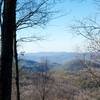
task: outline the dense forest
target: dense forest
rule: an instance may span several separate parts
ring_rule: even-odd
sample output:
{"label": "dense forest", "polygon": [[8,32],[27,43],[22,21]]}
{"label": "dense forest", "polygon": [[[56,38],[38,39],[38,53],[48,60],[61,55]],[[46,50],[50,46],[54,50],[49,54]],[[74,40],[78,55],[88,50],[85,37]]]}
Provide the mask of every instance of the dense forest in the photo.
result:
{"label": "dense forest", "polygon": [[[45,40],[43,39],[45,38],[38,34],[34,35],[35,32],[31,32],[30,28],[34,29],[37,27],[42,27],[44,31],[46,26],[50,21],[65,17],[67,15],[60,13],[59,9],[61,4],[64,3],[64,0],[0,0],[0,100],[100,100],[100,44],[100,26],[99,19],[96,19],[96,17],[100,16],[100,0],[91,0],[97,12],[95,18],[90,18],[77,19],[74,24],[70,26],[70,29],[74,35],[78,36],[78,35],[85,39],[87,47],[86,46],[87,50],[83,52],[79,52],[79,49],[75,52],[62,52],[64,51],[56,52],[49,52],[29,53],[21,52],[18,48],[20,43],[26,43],[24,44],[30,43],[30,48],[32,42]],[[83,2],[89,2],[86,0],[69,0],[70,4],[73,2],[80,3],[81,7]],[[18,35],[24,32],[28,32],[25,30],[29,30],[29,34]],[[68,9],[66,4],[66,11]],[[62,31],[62,35],[64,35],[63,33]],[[74,43],[70,43],[69,45]]]}

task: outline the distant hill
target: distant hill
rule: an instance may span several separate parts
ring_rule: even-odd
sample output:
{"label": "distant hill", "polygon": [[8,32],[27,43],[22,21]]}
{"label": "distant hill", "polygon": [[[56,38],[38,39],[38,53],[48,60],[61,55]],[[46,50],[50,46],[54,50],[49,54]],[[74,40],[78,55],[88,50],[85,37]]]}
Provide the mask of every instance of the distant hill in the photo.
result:
{"label": "distant hill", "polygon": [[62,66],[60,64],[56,63],[48,63],[47,68],[48,69],[43,69],[43,65],[42,67],[41,63],[34,61],[23,59],[19,59],[19,65],[22,70],[29,72],[37,72],[41,71],[39,72],[43,71],[47,71],[49,68],[50,70],[55,67],[57,68],[57,66]]}
{"label": "distant hill", "polygon": [[34,61],[22,59],[19,59],[19,65],[21,69],[28,72],[32,72],[39,71],[38,69],[39,63]]}
{"label": "distant hill", "polygon": [[83,70],[83,69],[88,67],[95,68],[99,68],[100,70],[100,63],[89,60],[85,61],[85,63],[82,59],[81,61],[77,59],[78,60],[73,60],[64,64],[63,67],[65,69],[69,71],[76,71]]}

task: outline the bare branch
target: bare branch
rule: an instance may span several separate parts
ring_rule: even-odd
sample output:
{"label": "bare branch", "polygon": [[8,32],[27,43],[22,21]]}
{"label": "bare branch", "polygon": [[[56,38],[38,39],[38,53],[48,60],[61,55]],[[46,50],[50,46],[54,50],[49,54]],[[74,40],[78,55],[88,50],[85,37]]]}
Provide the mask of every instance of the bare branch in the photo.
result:
{"label": "bare branch", "polygon": [[88,18],[87,18],[81,21],[77,21],[77,24],[79,25],[75,25],[71,26],[71,29],[75,31],[75,33],[84,37],[88,40],[89,44],[89,48],[92,49],[94,49],[96,51],[97,49],[97,52],[100,47],[100,26],[95,20]]}
{"label": "bare branch", "polygon": [[44,40],[42,36],[42,38],[40,37],[35,36],[31,36],[29,37],[23,37],[17,40],[17,42],[28,42],[37,41]]}
{"label": "bare branch", "polygon": [[[42,24],[42,23],[45,23],[46,20],[45,21],[42,21],[47,18],[46,16],[48,16],[49,13],[47,10],[44,6],[49,0],[43,0],[44,1],[39,4],[37,7],[37,8],[31,9],[31,8],[28,10],[28,7],[27,10],[28,10],[28,13],[25,15],[23,17],[21,16],[22,18],[18,19],[17,23],[16,24],[18,30],[23,28],[19,28],[19,27],[23,27],[23,26],[26,27],[27,24],[27,27],[31,27],[35,25],[37,25],[41,23]],[[23,6],[25,6],[27,3],[25,3]],[[22,7],[20,9],[25,9]],[[44,7],[45,9],[42,8]],[[29,1],[28,3],[30,3]],[[31,3],[32,3],[32,2]],[[34,10],[35,9],[35,10]],[[43,9],[43,10],[42,9]],[[46,10],[46,11],[45,10]],[[36,16],[37,16],[37,17]],[[33,17],[33,18],[32,18]],[[36,17],[36,18],[35,17]],[[24,26],[25,25],[25,26]]]}

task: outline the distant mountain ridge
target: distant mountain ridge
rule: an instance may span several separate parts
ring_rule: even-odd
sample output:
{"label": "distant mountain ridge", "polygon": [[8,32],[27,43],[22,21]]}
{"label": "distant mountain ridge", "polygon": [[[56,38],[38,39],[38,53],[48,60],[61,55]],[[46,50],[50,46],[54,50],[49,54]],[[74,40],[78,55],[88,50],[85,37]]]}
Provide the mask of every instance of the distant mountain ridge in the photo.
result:
{"label": "distant mountain ridge", "polygon": [[[65,61],[69,61],[79,58],[83,58],[84,54],[85,54],[87,53],[83,53],[71,52],[41,52],[37,53],[25,53],[24,56],[19,55],[20,58],[23,59],[34,61],[39,62],[41,62],[41,60],[46,59],[52,63],[56,63],[61,64],[67,62]],[[88,53],[87,55],[89,56]]]}
{"label": "distant mountain ridge", "polygon": [[90,64],[88,65],[96,68],[100,68],[100,63],[98,62],[96,62],[92,60],[88,57],[90,57],[90,54],[88,53],[75,53],[75,52],[73,53],[69,52],[71,53],[65,52],[42,52],[40,53],[30,53],[24,54],[24,56],[19,55],[19,60],[20,58],[19,62],[20,66],[25,70],[30,72],[33,71],[31,72],[37,71],[41,71],[40,66],[41,68],[41,63],[40,63],[43,59],[46,60],[46,58],[49,62],[48,64],[51,70],[52,69],[56,70],[63,69],[73,71],[83,70],[81,69],[86,68],[80,61],[81,60],[83,60],[84,63],[84,57],[85,55],[85,60],[87,60],[87,64]]}

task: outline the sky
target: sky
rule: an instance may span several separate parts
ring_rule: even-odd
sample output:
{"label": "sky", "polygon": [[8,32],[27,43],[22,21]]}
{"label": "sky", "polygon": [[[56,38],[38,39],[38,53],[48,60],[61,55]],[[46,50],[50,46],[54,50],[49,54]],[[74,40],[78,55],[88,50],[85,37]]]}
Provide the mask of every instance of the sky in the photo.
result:
{"label": "sky", "polygon": [[36,41],[29,43],[18,43],[19,46],[18,49],[19,52],[32,52],[30,53],[39,52],[76,52],[79,48],[81,52],[82,51],[85,51],[85,47],[86,45],[85,40],[82,36],[78,36],[71,30],[70,26],[74,24],[75,22],[75,20],[81,20],[86,17],[94,17],[94,16],[96,12],[96,7],[92,0],[87,0],[83,2],[78,2],[78,0],[64,0],[63,2],[56,4],[55,8],[52,10],[59,10],[59,13],[55,14],[54,19],[49,22],[48,23],[46,26],[42,27],[38,27],[30,28],[26,30],[21,31],[20,33],[21,33],[19,37],[23,36],[23,34],[29,35],[33,34],[35,35],[43,38],[44,39],[40,41]]}

